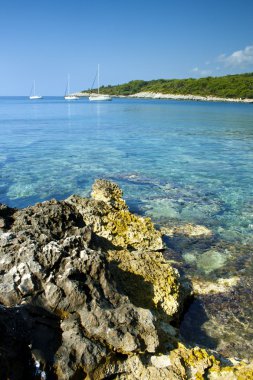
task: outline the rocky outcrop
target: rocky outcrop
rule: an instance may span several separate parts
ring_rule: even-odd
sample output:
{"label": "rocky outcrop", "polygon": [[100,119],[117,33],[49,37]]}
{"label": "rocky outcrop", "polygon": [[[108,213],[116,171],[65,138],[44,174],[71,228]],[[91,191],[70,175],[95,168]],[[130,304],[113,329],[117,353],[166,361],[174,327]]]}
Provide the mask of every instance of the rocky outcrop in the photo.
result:
{"label": "rocky outcrop", "polygon": [[95,181],[91,200],[73,196],[64,201],[51,200],[22,210],[14,210],[2,205],[0,209],[1,228],[0,233],[0,270],[2,276],[0,286],[0,365],[0,378],[4,380],[35,379],[125,379],[163,379],[200,378],[213,370],[219,377],[222,369],[217,361],[204,350],[190,350],[178,344],[176,324],[183,307],[183,301],[191,289],[181,283],[179,275],[157,250],[162,248],[161,233],[155,229],[150,219],[140,217],[130,213],[122,197],[122,193],[117,185],[107,181]]}
{"label": "rocky outcrop", "polygon": [[93,186],[92,199],[88,199],[77,196],[73,196],[67,199],[67,202],[75,207],[81,215],[86,225],[91,227],[92,231],[98,236],[107,244],[106,248],[109,248],[108,241],[112,248],[126,248],[132,250],[144,249],[151,250],[161,250],[163,247],[162,236],[160,232],[156,230],[150,218],[146,218],[130,213],[122,197],[122,190],[115,184],[105,180],[96,180]]}

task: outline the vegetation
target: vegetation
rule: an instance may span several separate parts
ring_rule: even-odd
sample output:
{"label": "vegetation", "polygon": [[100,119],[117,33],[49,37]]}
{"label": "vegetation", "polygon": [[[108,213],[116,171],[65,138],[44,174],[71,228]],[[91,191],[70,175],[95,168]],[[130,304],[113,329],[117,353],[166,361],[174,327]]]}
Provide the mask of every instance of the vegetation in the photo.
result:
{"label": "vegetation", "polygon": [[167,94],[188,95],[213,96],[225,98],[253,98],[253,73],[247,73],[245,74],[229,75],[221,77],[209,77],[197,79],[192,78],[186,79],[169,79],[171,80],[161,79],[148,81],[140,80],[134,80],[127,83],[113,86],[109,85],[100,87],[100,92],[112,95],[131,95],[140,92],[153,92]]}

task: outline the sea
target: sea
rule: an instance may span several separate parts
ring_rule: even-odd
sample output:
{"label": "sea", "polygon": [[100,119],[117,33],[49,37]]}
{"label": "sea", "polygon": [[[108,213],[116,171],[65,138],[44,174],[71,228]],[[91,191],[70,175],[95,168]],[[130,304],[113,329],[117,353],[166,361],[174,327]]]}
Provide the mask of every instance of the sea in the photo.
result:
{"label": "sea", "polygon": [[32,101],[27,97],[0,97],[0,202],[12,207],[24,207],[53,198],[61,200],[73,194],[89,196],[92,184],[97,177],[115,181],[123,190],[125,199],[131,211],[151,218],[158,227],[180,226],[188,224],[205,226],[212,231],[212,238],[201,238],[169,237],[165,239],[166,248],[164,254],[178,269],[182,276],[199,283],[204,289],[209,283],[220,284],[226,279],[235,285],[231,288],[200,295],[190,306],[181,323],[180,332],[182,338],[189,345],[198,345],[219,351],[226,356],[252,357],[253,331],[252,303],[253,297],[253,104],[221,102],[211,102],[147,99],[115,98],[110,102],[90,102],[86,97],[75,101],[67,101],[62,97],[48,97]]}

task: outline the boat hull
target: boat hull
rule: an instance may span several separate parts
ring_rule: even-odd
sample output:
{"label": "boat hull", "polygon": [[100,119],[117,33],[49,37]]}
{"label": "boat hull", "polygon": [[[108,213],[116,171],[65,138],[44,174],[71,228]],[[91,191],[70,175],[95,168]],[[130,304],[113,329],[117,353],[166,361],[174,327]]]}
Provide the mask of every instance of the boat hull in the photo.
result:
{"label": "boat hull", "polygon": [[34,96],[30,96],[29,99],[31,100],[35,100],[42,99],[42,96],[36,95],[32,95]]}
{"label": "boat hull", "polygon": [[113,99],[108,95],[91,95],[93,96],[89,96],[89,100],[92,101],[110,101]]}
{"label": "boat hull", "polygon": [[63,97],[66,99],[64,100],[78,100],[79,98],[79,97],[72,95],[74,96],[67,96]]}

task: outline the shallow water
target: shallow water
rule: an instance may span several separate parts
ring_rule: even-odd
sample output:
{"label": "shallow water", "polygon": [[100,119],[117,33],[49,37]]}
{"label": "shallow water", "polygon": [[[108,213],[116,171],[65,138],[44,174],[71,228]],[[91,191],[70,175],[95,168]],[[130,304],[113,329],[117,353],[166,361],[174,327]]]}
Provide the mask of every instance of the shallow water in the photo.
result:
{"label": "shallow water", "polygon": [[250,259],[252,255],[253,229],[253,104],[214,103],[164,100],[115,99],[111,102],[90,104],[86,98],[70,103],[61,98],[48,97],[38,101],[13,97],[0,99],[0,202],[13,207],[22,207],[52,198],[63,199],[73,193],[88,196],[95,178],[106,178],[116,181],[124,190],[124,197],[132,210],[152,217],[157,224],[170,225],[181,223],[203,224],[215,232],[212,241],[186,242],[168,240],[168,244],[180,257],[182,268],[192,275],[213,280],[220,277],[229,277],[238,272],[242,278],[246,269],[248,279],[253,278],[253,270]]}

